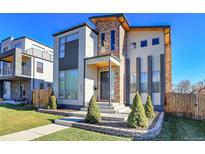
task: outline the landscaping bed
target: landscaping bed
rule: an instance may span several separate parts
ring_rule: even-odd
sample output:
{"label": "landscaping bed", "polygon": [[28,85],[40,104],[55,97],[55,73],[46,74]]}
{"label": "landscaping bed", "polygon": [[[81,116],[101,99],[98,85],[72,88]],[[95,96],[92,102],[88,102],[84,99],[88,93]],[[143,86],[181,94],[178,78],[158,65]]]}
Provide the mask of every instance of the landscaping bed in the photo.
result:
{"label": "landscaping bed", "polygon": [[[120,128],[132,130],[136,130],[136,128],[132,128],[128,127],[127,122],[125,121],[108,121],[102,120],[98,123],[94,124],[95,125],[104,126],[108,126],[116,128]],[[160,114],[159,112],[155,112],[155,117],[148,119],[149,124],[147,128],[137,128],[137,130],[145,130],[153,128],[155,126]],[[81,121],[84,123],[85,123],[85,121]]]}

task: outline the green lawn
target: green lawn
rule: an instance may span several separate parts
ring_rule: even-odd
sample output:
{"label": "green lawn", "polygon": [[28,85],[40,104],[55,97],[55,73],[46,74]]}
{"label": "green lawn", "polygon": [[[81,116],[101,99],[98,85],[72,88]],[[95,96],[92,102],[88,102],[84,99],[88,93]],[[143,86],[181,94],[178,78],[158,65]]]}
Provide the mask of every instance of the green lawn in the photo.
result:
{"label": "green lawn", "polygon": [[35,111],[35,109],[30,106],[23,106],[17,105],[19,106],[14,105],[4,104],[5,105],[0,105],[0,136],[16,132],[32,128],[45,125],[52,123],[53,120],[56,119],[60,118],[62,116],[57,116],[49,114],[40,113]]}
{"label": "green lawn", "polygon": [[104,134],[90,131],[85,130],[81,129],[73,128],[69,128],[62,131],[61,131],[48,135],[35,139],[37,141],[129,141],[132,139],[130,138],[120,137],[109,135]]}
{"label": "green lawn", "polygon": [[205,120],[201,121],[187,119],[174,117],[169,116],[165,116],[165,119],[162,131],[159,137],[154,140],[174,141],[179,140],[177,141],[184,140],[205,140]]}

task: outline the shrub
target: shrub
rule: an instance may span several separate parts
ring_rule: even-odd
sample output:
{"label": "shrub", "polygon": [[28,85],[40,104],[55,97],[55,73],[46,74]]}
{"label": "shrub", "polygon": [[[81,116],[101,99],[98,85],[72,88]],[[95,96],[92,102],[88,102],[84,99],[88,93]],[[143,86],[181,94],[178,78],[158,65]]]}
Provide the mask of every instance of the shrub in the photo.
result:
{"label": "shrub", "polygon": [[150,96],[148,96],[145,104],[145,113],[148,119],[149,118],[153,118],[155,116],[154,109],[153,104],[152,106],[152,101]]}
{"label": "shrub", "polygon": [[148,120],[145,114],[145,112],[142,102],[141,98],[138,92],[137,92],[133,100],[132,106],[131,107],[131,111],[128,117],[128,126],[132,128],[136,128],[139,127],[143,128],[148,126]]}
{"label": "shrub", "polygon": [[96,102],[95,96],[92,96],[92,97],[88,105],[88,109],[85,120],[87,123],[98,123],[101,119],[100,112],[98,106]]}
{"label": "shrub", "polygon": [[56,97],[53,90],[52,91],[50,98],[49,96],[48,109],[55,110],[57,109],[57,104]]}

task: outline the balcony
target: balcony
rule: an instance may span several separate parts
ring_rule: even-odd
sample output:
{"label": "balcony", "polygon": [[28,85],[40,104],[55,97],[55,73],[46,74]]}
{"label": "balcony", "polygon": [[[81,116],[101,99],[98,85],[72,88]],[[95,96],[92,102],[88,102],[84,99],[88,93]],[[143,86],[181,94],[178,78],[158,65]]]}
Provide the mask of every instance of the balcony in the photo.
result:
{"label": "balcony", "polygon": [[11,66],[6,66],[0,69],[0,75],[8,76],[13,75],[13,67]]}
{"label": "balcony", "polygon": [[22,53],[36,57],[47,60],[52,61],[53,61],[53,55],[42,51],[34,48],[30,48],[30,49],[23,51],[22,52]]}

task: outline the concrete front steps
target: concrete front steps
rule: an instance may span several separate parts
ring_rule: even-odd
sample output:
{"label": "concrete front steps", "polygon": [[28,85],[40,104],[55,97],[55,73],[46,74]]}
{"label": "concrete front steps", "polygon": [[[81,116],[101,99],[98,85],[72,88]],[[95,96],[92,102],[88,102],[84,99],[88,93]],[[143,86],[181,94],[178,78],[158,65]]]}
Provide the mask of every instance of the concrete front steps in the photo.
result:
{"label": "concrete front steps", "polygon": [[[120,104],[116,102],[117,103],[111,103],[111,104],[110,106],[108,102],[97,102],[97,103],[99,107],[100,112],[103,113],[117,114],[118,113],[125,113],[125,114],[130,112],[130,108]],[[81,111],[87,111],[87,107],[83,107],[82,109],[81,107]]]}

